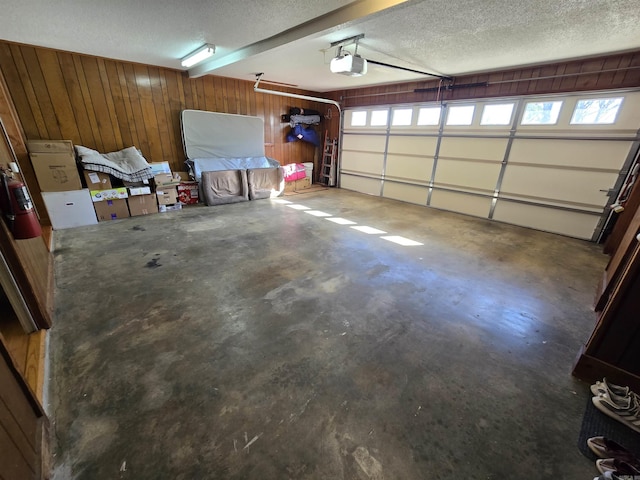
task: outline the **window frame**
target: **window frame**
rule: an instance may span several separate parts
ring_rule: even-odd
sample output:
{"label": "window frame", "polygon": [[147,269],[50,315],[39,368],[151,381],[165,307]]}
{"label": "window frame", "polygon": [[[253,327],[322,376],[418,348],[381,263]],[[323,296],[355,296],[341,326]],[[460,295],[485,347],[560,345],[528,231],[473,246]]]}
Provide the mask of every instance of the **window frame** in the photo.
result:
{"label": "window frame", "polygon": [[[444,123],[445,126],[450,127],[468,127],[473,125],[477,111],[477,107],[478,103],[467,103],[461,104],[451,105],[447,107],[446,117]],[[449,123],[450,116],[453,109],[461,109],[463,108],[471,108],[471,117],[469,123]]]}
{"label": "window frame", "polygon": [[[565,100],[546,100],[538,101],[534,100],[532,101],[525,101],[522,110],[522,114],[519,123],[520,126],[529,127],[551,126],[558,125],[565,103]],[[525,116],[527,112],[527,106],[531,104],[544,104],[546,103],[554,104],[558,103],[560,104],[555,120],[551,123],[546,123],[534,122],[524,123]]]}
{"label": "window frame", "polygon": [[[575,103],[571,116],[569,120],[569,125],[574,126],[597,126],[614,125],[618,120],[620,111],[623,105],[625,97],[621,96],[617,96],[615,97],[585,98],[578,98]],[[578,110],[578,106],[581,102],[592,101],[601,101],[603,100],[619,100],[619,102],[612,121],[610,122],[574,122],[574,119]]]}

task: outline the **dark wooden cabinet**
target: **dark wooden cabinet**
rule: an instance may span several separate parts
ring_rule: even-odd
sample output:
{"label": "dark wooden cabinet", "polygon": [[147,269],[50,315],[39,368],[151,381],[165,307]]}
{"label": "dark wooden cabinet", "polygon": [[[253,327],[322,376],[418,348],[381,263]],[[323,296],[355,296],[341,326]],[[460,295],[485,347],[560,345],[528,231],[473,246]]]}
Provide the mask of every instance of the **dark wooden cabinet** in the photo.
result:
{"label": "dark wooden cabinet", "polygon": [[[589,382],[593,382],[606,377],[614,383],[630,386],[635,392],[640,392],[640,209],[638,200],[634,202],[635,211],[627,208],[625,221],[619,223],[625,228],[616,232],[616,246],[599,285],[595,303],[596,325],[589,339],[578,355],[573,372],[575,376]],[[640,186],[636,185],[631,200],[640,198]]]}

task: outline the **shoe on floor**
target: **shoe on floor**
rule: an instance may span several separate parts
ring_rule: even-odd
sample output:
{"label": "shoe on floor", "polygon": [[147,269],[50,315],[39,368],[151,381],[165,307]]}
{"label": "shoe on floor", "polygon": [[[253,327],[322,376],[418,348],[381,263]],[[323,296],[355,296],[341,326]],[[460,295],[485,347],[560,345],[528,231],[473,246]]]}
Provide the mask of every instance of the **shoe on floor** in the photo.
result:
{"label": "shoe on floor", "polygon": [[634,475],[624,475],[620,476],[610,471],[608,471],[593,479],[594,480],[640,480],[640,476]]}
{"label": "shoe on floor", "polygon": [[613,396],[625,397],[629,395],[630,391],[629,387],[616,385],[608,382],[604,377],[602,381],[598,381],[590,387],[592,393],[596,396],[601,393],[605,393],[611,396],[613,393]]}
{"label": "shoe on floor", "polygon": [[619,476],[624,475],[640,476],[640,469],[633,465],[621,460],[615,459],[600,459],[596,461],[596,467],[601,473],[612,472]]}
{"label": "shoe on floor", "polygon": [[598,436],[587,439],[587,445],[592,452],[601,459],[612,459],[612,458],[624,461],[640,469],[640,460],[633,454],[621,445],[614,441],[602,436]]}
{"label": "shoe on floor", "polygon": [[640,434],[640,405],[637,400],[633,400],[627,407],[620,406],[613,402],[607,397],[602,395],[596,397],[592,397],[592,402],[596,408],[608,416],[622,423]]}

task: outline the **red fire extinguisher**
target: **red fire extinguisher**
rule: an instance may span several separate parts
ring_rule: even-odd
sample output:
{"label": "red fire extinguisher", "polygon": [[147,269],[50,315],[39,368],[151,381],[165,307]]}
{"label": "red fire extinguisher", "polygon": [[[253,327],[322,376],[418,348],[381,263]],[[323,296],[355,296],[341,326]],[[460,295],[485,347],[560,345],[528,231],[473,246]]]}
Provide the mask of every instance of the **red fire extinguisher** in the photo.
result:
{"label": "red fire extinguisher", "polygon": [[25,239],[37,237],[41,235],[41,227],[26,186],[21,182],[1,172],[0,208],[11,232],[15,239]]}

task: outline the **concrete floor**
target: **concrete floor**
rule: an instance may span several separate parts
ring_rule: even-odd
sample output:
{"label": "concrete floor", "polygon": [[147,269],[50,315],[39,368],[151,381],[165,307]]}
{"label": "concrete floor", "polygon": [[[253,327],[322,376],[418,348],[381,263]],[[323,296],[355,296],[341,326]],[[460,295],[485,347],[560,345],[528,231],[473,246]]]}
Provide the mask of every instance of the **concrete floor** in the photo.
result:
{"label": "concrete floor", "polygon": [[591,306],[595,286],[607,259],[598,246],[582,241],[331,188],[323,192],[293,196],[284,199],[424,244],[404,247],[385,240],[269,200],[214,207],[201,207],[55,232],[56,299],[55,324],[50,337],[50,391],[55,479],[498,479],[592,479],[598,472],[575,447],[589,388],[569,375],[573,360],[595,324]]}

